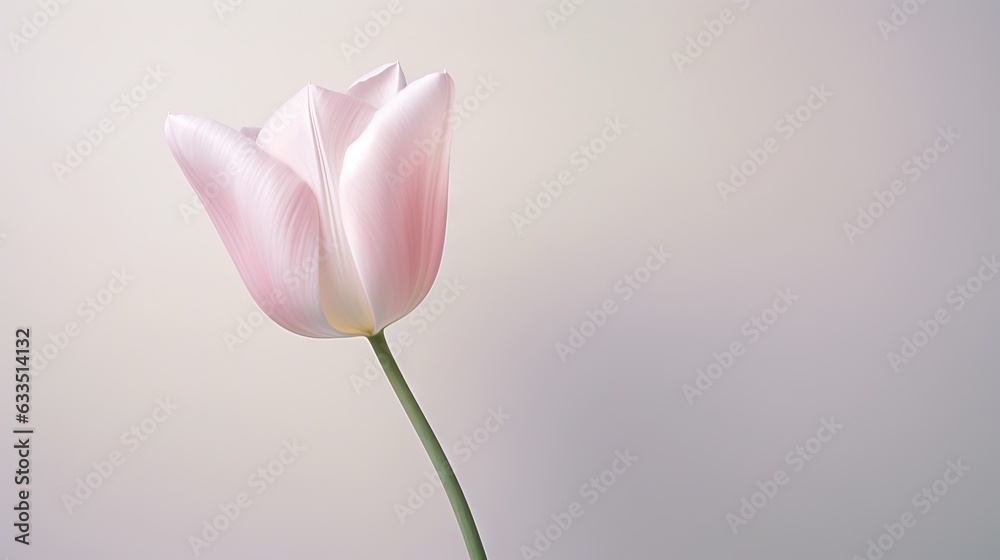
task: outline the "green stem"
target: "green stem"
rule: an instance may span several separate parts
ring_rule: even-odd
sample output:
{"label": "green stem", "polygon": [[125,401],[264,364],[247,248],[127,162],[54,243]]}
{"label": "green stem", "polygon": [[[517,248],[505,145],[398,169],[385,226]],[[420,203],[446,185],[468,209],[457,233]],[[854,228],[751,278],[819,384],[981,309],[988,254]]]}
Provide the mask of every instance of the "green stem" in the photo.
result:
{"label": "green stem", "polygon": [[384,331],[380,332],[368,338],[389,381],[419,437],[439,476],[456,516],[471,560],[486,560],[486,554],[470,508],[456,476],[439,442],[406,382],[385,340]]}

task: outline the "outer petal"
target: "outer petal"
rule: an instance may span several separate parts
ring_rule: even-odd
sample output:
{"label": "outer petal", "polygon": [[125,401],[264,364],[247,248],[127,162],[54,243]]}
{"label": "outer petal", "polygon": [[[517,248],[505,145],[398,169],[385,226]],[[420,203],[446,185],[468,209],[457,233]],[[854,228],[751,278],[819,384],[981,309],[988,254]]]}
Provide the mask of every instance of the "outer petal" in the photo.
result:
{"label": "outer petal", "polygon": [[344,235],[337,194],[340,172],[347,147],[361,134],[376,112],[374,107],[352,96],[309,85],[284,104],[257,138],[257,143],[264,151],[286,164],[310,186],[319,205],[321,253],[323,257],[320,266],[320,286],[323,309],[329,323],[341,331],[356,334],[373,334],[374,322],[367,295],[358,275],[354,257]]}
{"label": "outer petal", "polygon": [[320,300],[318,273],[315,263],[319,255],[319,214],[316,201],[309,187],[285,165],[264,153],[247,137],[211,119],[185,116],[169,116],[165,126],[166,139],[174,156],[209,214],[252,297],[269,317],[288,330],[308,337],[339,337],[347,335],[331,327],[324,317]]}
{"label": "outer petal", "polygon": [[397,61],[380,67],[367,74],[359,79],[347,89],[347,94],[354,96],[378,108],[385,106],[399,91],[406,87],[406,80]]}
{"label": "outer petal", "polygon": [[448,122],[454,95],[454,83],[446,73],[428,75],[408,86],[375,115],[367,129],[348,150],[341,178],[340,198],[345,229],[375,316],[376,331],[406,315],[426,296],[437,273],[443,248],[446,217],[451,135]]}

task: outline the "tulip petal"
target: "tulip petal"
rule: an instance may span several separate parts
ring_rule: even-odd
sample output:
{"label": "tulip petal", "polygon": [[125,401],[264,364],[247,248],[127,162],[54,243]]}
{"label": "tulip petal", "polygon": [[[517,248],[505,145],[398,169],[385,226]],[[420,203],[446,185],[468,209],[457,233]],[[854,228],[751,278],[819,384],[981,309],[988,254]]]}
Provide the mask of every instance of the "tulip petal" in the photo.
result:
{"label": "tulip petal", "polygon": [[378,108],[384,107],[399,91],[406,87],[406,79],[397,61],[382,66],[360,78],[348,88],[346,93],[362,100]]}
{"label": "tulip petal", "polygon": [[447,204],[451,132],[448,123],[454,95],[454,82],[445,72],[422,77],[404,89],[376,114],[366,130],[348,149],[341,178],[340,199],[346,235],[353,251],[375,318],[376,332],[412,311],[427,294],[437,274],[443,249]]}
{"label": "tulip petal", "polygon": [[347,148],[363,131],[376,111],[374,107],[352,96],[327,90],[310,84],[283,105],[269,122],[267,133],[261,132],[256,143],[267,153],[284,163],[311,187],[319,206],[320,218],[320,243],[325,252],[320,267],[320,283],[323,308],[329,323],[341,331],[356,334],[371,334],[374,323],[367,295],[359,277],[353,254],[344,234],[338,200],[339,176]]}
{"label": "tulip petal", "polygon": [[307,337],[327,338],[348,336],[330,326],[322,312],[318,274],[315,264],[319,258],[319,213],[316,200],[307,184],[285,165],[266,154],[249,138],[211,119],[186,116],[168,116],[165,127],[166,139],[175,158],[205,207],[251,296],[268,316],[284,328]]}

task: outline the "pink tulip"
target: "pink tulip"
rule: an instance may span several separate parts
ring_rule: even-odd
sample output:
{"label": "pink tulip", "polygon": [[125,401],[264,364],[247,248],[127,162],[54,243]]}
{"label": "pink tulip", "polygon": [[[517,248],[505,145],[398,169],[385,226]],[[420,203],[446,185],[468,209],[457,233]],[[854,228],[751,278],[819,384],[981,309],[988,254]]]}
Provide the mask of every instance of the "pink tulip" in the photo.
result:
{"label": "pink tulip", "polygon": [[438,272],[444,243],[451,138],[448,123],[455,87],[448,73],[434,73],[407,85],[398,63],[379,67],[339,94],[310,84],[285,103],[263,129],[243,129],[242,134],[209,118],[173,115],[167,118],[165,130],[170,149],[210,216],[252,297],[269,317],[288,330],[309,337],[371,336],[411,312],[426,296]]}
{"label": "pink tulip", "polygon": [[165,132],[170,149],[209,214],[252,297],[270,318],[292,332],[313,338],[367,337],[404,409],[426,449],[448,495],[471,560],[486,560],[486,554],[468,503],[444,451],[404,379],[386,341],[383,328],[408,314],[425,298],[437,274],[444,244],[451,139],[449,125],[454,85],[447,73],[431,74],[407,86],[399,64],[389,64],[367,74],[341,94],[309,84],[285,104],[263,128],[245,128],[238,132],[206,117],[168,116]]}

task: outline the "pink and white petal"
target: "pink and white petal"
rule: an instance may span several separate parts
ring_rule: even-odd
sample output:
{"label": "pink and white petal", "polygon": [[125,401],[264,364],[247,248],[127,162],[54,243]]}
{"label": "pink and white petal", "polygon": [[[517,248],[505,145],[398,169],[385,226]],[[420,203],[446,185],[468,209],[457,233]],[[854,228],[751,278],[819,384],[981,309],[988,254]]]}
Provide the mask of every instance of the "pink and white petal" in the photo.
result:
{"label": "pink and white petal", "polygon": [[329,326],[321,306],[318,272],[313,264],[319,257],[319,214],[316,201],[309,187],[285,165],[264,153],[249,138],[211,119],[187,116],[168,116],[165,127],[166,139],[175,158],[206,209],[251,296],[268,316],[284,328],[303,336],[325,338],[349,336]]}
{"label": "pink and white petal", "polygon": [[240,129],[240,133],[254,141],[256,141],[259,134],[261,130],[261,127],[244,127]]}
{"label": "pink and white petal", "polygon": [[320,281],[323,309],[330,324],[341,330],[355,334],[370,334],[374,324],[368,298],[358,275],[353,255],[344,235],[337,194],[340,174],[347,147],[358,138],[377,111],[374,107],[352,96],[335,92],[310,84],[284,104],[257,138],[257,144],[268,154],[283,162],[310,186],[319,205],[320,219],[320,240],[323,258],[320,264]]}
{"label": "pink and white petal", "polygon": [[400,91],[407,86],[405,77],[398,62],[394,62],[380,67],[372,71],[360,78],[348,88],[346,93],[363,100],[377,108],[383,107]]}
{"label": "pink and white petal", "polygon": [[341,179],[340,198],[345,230],[372,306],[377,331],[408,314],[424,299],[437,274],[443,249],[447,208],[451,134],[449,120],[454,94],[454,82],[445,72],[427,76],[409,85],[376,114],[369,126],[348,150]]}

